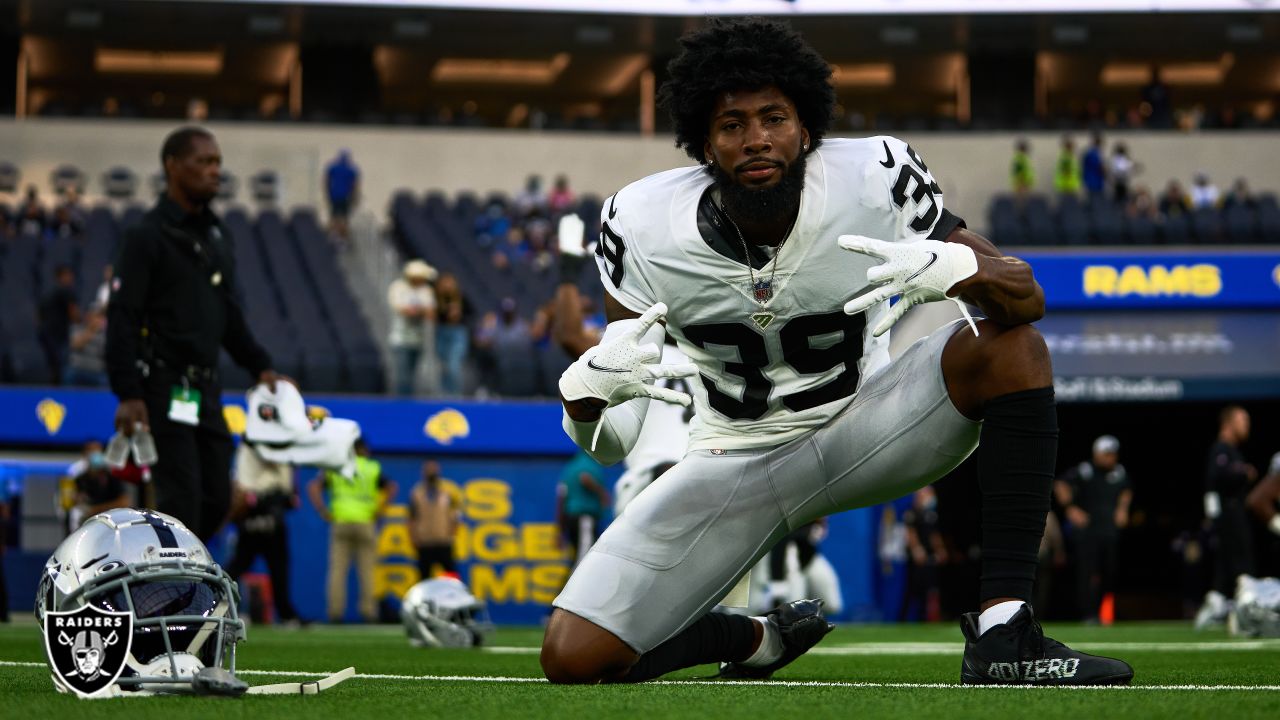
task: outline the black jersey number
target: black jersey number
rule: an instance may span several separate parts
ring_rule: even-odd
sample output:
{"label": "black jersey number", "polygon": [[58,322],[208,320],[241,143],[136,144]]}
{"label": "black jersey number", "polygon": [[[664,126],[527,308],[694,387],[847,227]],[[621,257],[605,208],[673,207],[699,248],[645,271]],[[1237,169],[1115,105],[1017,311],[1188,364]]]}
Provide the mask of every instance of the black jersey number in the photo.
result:
{"label": "black jersey number", "polygon": [[[862,338],[865,321],[865,314],[847,315],[840,310],[829,313],[801,316],[790,319],[779,329],[784,361],[798,373],[808,375],[826,373],[843,364],[844,368],[840,374],[820,386],[782,397],[783,405],[793,411],[801,411],[847,397],[856,391],[858,379],[857,363],[862,354]],[[768,412],[768,399],[774,385],[763,371],[771,362],[762,336],[746,323],[715,323],[683,327],[683,331],[689,341],[705,350],[709,344],[736,348],[738,361],[723,361],[724,372],[742,379],[743,389],[740,398],[725,392],[706,374],[701,375],[711,408],[729,418],[752,420],[758,419]]]}
{"label": "black jersey number", "polygon": [[[927,182],[921,172],[928,173],[927,167],[909,145],[907,151],[909,157],[916,167],[906,163],[902,164],[901,168],[892,190],[892,199],[899,208],[904,208],[908,198],[907,190],[914,185],[909,197],[918,207],[927,196],[928,208],[923,214],[915,216],[910,225],[911,229],[918,233],[927,231],[931,228],[939,213],[939,209],[936,196],[942,194],[942,190],[933,179]],[[919,167],[920,171],[915,170]]]}

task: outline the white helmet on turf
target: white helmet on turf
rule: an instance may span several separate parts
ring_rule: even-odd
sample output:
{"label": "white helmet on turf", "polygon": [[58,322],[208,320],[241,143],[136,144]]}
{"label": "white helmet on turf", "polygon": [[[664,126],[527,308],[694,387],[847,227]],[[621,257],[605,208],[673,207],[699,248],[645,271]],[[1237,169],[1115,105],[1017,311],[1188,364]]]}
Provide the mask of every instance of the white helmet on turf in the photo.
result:
{"label": "white helmet on turf", "polygon": [[401,616],[410,644],[416,647],[444,647],[457,648],[479,646],[493,629],[485,604],[473,596],[462,582],[453,577],[441,577],[420,582],[412,587],[402,600]]}
{"label": "white helmet on turf", "polygon": [[35,614],[43,633],[54,686],[61,692],[100,696],[126,691],[193,692],[199,674],[202,681],[234,674],[235,644],[245,636],[244,623],[237,617],[238,588],[211,558],[205,545],[177,519],[151,510],[115,509],[93,516],[61,543],[46,563],[35,604]]}

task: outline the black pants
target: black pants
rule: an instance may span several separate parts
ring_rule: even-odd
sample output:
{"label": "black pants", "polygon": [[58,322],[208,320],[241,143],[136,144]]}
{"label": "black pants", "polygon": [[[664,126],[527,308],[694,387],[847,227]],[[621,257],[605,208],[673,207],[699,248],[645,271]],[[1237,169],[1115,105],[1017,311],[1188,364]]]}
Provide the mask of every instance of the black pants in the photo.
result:
{"label": "black pants", "polygon": [[1075,534],[1077,595],[1078,610],[1082,619],[1097,619],[1102,598],[1106,593],[1114,591],[1114,584],[1117,559],[1118,536],[1115,532],[1104,533],[1083,529]]}
{"label": "black pants", "polygon": [[453,546],[449,544],[442,544],[438,545],[426,545],[417,547],[417,562],[421,579],[425,580],[431,577],[430,571],[433,565],[438,564],[444,573],[456,573],[456,564],[453,554]]}
{"label": "black pants", "polygon": [[1229,598],[1234,597],[1237,577],[1242,574],[1255,574],[1250,519],[1244,508],[1243,500],[1223,498],[1222,511],[1213,524],[1213,530],[1218,542],[1214,568],[1214,589]]}
{"label": "black pants", "polygon": [[282,519],[267,517],[252,517],[238,524],[239,535],[234,556],[227,569],[228,574],[237,581],[259,555],[264,558],[268,569],[276,613],[281,622],[296,619],[297,613],[291,601],[289,578],[289,555],[287,529]]}
{"label": "black pants", "polygon": [[812,530],[814,523],[807,523],[788,534],[771,549],[769,557],[770,581],[786,580],[786,559],[787,549],[792,543],[797,547],[799,566],[802,572],[806,569],[817,553],[817,548],[811,540]]}
{"label": "black pants", "polygon": [[157,372],[148,384],[146,399],[151,429],[157,446],[158,462],[152,470],[156,509],[180,520],[202,540],[207,542],[223,524],[230,508],[231,494],[230,474],[233,445],[223,417],[219,388],[213,383],[198,387],[202,395],[199,426],[193,426],[174,422],[168,418],[172,386],[182,384]]}

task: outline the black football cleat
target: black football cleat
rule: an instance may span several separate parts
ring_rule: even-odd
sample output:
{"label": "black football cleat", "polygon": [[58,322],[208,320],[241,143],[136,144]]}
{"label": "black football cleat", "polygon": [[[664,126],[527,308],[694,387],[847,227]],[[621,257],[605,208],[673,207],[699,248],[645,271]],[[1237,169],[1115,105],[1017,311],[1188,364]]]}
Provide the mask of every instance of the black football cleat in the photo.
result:
{"label": "black football cleat", "polygon": [[822,610],[823,603],[822,599],[796,600],[779,606],[765,615],[766,619],[778,628],[783,646],[783,654],[777,661],[767,666],[753,667],[736,662],[723,663],[715,679],[747,679],[760,680],[769,679],[773,673],[795,660],[817,644],[835,626],[826,620]]}
{"label": "black football cleat", "polygon": [[1066,686],[1123,685],[1130,684],[1134,674],[1131,666],[1121,660],[1082,653],[1044,635],[1042,628],[1034,618],[1030,606],[1025,605],[1006,623],[994,626],[979,637],[979,612],[965,613],[961,618],[961,628],[966,641],[961,670],[961,683],[968,685],[988,685],[992,684]]}

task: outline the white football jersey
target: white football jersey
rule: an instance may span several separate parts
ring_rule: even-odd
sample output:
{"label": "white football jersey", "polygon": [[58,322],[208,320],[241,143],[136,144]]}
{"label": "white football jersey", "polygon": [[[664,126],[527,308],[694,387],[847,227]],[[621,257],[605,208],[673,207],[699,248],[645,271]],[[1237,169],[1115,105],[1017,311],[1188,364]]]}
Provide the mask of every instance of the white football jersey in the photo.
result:
{"label": "white football jersey", "polygon": [[889,241],[914,241],[928,237],[942,214],[943,194],[919,156],[901,140],[885,136],[861,139],[829,139],[808,157],[804,189],[797,221],[775,258],[755,273],[756,287],[746,265],[717,252],[702,238],[697,221],[698,202],[714,180],[701,166],[654,174],[626,187],[604,203],[597,261],[605,289],[625,307],[640,314],[659,301],[668,305],[667,330],[701,373],[693,388],[696,412],[691,424],[690,449],[737,449],[780,445],[826,423],[850,403],[863,379],[888,364],[889,333],[874,339],[869,330],[889,309],[888,301],[862,315],[847,316],[842,309],[847,300],[868,290],[866,271],[880,261],[838,247],[838,235],[857,234]]}

